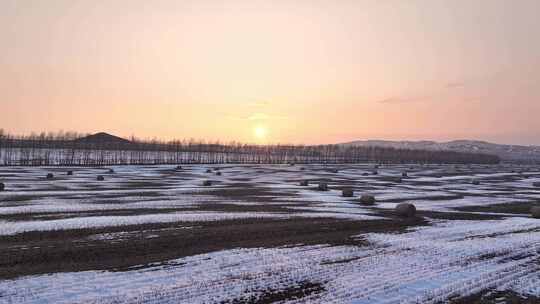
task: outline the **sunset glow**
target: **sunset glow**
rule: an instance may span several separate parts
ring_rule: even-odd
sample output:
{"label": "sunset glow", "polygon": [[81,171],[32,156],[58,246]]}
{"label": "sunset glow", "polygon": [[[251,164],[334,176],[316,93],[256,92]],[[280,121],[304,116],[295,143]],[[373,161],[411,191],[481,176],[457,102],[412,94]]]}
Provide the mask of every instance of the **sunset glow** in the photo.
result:
{"label": "sunset glow", "polygon": [[[224,1],[122,0],[103,3],[96,1],[43,0],[31,1],[6,0],[0,2],[0,115],[1,127],[16,134],[45,131],[71,130],[90,133],[104,131],[123,136],[135,135],[146,138],[197,138],[211,140],[254,142],[264,137],[270,142],[318,144],[364,139],[450,140],[455,139],[477,139],[508,143],[540,144],[540,121],[535,114],[540,114],[540,39],[536,39],[540,28],[540,1],[475,0],[471,1],[390,0],[338,1]],[[271,135],[253,135],[253,124],[261,123],[273,131]]]}

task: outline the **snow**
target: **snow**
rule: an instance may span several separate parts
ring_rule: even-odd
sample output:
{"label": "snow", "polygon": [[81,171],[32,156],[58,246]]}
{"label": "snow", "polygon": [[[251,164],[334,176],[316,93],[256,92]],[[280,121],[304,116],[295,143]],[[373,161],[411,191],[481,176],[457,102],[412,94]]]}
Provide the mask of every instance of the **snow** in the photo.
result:
{"label": "snow", "polygon": [[0,293],[5,303],[216,303],[237,298],[260,295],[266,290],[281,290],[306,281],[323,284],[324,291],[289,303],[371,303],[376,304],[399,303],[436,303],[457,295],[467,295],[489,288],[501,288],[522,294],[540,296],[539,279],[539,265],[532,262],[540,257],[540,221],[521,218],[511,218],[500,221],[446,221],[400,234],[378,234],[358,235],[373,243],[367,247],[335,246],[302,246],[291,248],[263,248],[227,250],[178,259],[144,269],[122,272],[92,271],[33,276],[0,282]]}
{"label": "snow", "polygon": [[185,212],[179,212],[159,214],[151,214],[127,216],[92,216],[52,220],[16,221],[17,222],[0,221],[0,235],[13,235],[26,232],[41,231],[51,231],[75,229],[84,229],[149,224],[162,223],[212,221],[252,218],[286,218],[290,216],[282,214],[239,212],[235,213],[205,212],[187,211]]}
{"label": "snow", "polygon": [[[462,296],[490,289],[515,292],[524,296],[540,296],[540,221],[523,214],[496,214],[509,217],[496,220],[437,220],[425,218],[429,226],[412,228],[402,233],[379,233],[359,234],[354,237],[365,241],[365,246],[333,246],[327,245],[268,248],[239,248],[191,256],[124,271],[88,271],[35,275],[0,281],[0,303],[161,303],[217,303],[250,296],[259,297],[269,290],[279,291],[308,282],[321,285],[323,289],[302,298],[288,299],[286,303],[354,303],[358,304],[421,303],[439,303],[455,296]],[[457,207],[536,202],[540,197],[540,189],[532,187],[532,183],[540,180],[540,172],[532,173],[528,179],[506,172],[507,168],[491,167],[492,173],[478,173],[464,169],[459,175],[436,178],[428,176],[449,169],[436,166],[406,170],[407,166],[382,166],[378,176],[362,176],[363,172],[372,170],[372,164],[346,166],[337,173],[322,171],[326,167],[311,165],[301,172],[297,167],[260,165],[256,166],[223,166],[220,177],[205,173],[207,166],[184,166],[183,172],[173,172],[173,166],[117,166],[113,175],[107,175],[103,168],[78,168],[72,178],[61,175],[67,168],[5,168],[0,175],[8,190],[0,193],[0,236],[11,236],[27,232],[47,232],[71,229],[90,229],[177,222],[179,227],[190,229],[199,222],[244,219],[330,218],[362,221],[392,219],[375,214],[378,209],[392,209],[400,201],[413,202],[420,211],[456,212]],[[280,205],[284,212],[198,211],[203,204],[222,204],[248,208]],[[218,195],[215,190],[241,190],[247,187],[263,190],[265,194],[243,200]],[[85,239],[129,242],[132,231],[95,233]],[[375,207],[357,204],[358,197],[366,193],[373,194],[377,200]],[[390,176],[399,176],[402,171],[409,171],[409,177],[399,184],[383,179]],[[327,179],[331,191],[315,191],[316,180]],[[355,198],[343,198],[339,189],[346,186],[355,188]],[[120,210],[137,210],[136,214],[119,216],[107,213]],[[217,186],[200,187],[204,179],[218,181]],[[311,187],[299,187],[298,180],[312,179]],[[53,171],[57,178],[51,182],[43,178],[48,171]],[[145,238],[159,237],[159,231],[146,230]],[[94,180],[97,174],[106,174],[106,181],[101,183]],[[471,178],[482,180],[480,185],[470,185]],[[64,218],[46,219],[50,215]]]}

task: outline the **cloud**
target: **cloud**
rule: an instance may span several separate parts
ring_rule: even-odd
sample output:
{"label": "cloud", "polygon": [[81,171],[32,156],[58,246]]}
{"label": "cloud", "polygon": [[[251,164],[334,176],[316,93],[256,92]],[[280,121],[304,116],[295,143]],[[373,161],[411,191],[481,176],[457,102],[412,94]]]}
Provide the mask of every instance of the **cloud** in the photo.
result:
{"label": "cloud", "polygon": [[418,99],[408,99],[404,98],[390,97],[392,98],[381,99],[383,100],[378,100],[375,102],[386,104],[394,104],[407,103],[419,101],[424,100],[420,98]]}
{"label": "cloud", "polygon": [[249,120],[277,120],[284,119],[288,118],[286,116],[274,115],[270,115],[263,113],[255,113],[246,118]]}
{"label": "cloud", "polygon": [[420,96],[410,97],[404,98],[406,97],[391,97],[375,101],[378,103],[387,104],[399,104],[406,103],[421,102],[432,101],[438,96],[431,94],[433,95]]}
{"label": "cloud", "polygon": [[255,113],[251,115],[246,119],[249,120],[269,120],[270,118],[270,116],[266,114],[262,113]]}
{"label": "cloud", "polygon": [[445,85],[445,87],[449,89],[460,88],[465,86],[465,83],[461,82],[450,82]]}
{"label": "cloud", "polygon": [[375,102],[380,103],[391,104],[398,103],[407,102],[405,101],[407,100],[398,98],[392,97],[391,98],[387,98],[380,100],[378,100]]}
{"label": "cloud", "polygon": [[[426,92],[424,96],[420,95],[407,97],[389,97],[384,99],[376,100],[377,103],[388,104],[400,104],[416,102],[430,102],[446,100],[452,100],[461,99],[464,97],[455,97],[456,93],[460,94],[465,93],[470,90],[470,85],[463,82],[448,82],[442,87],[437,88],[428,92]],[[471,101],[479,99],[477,98],[469,97],[465,97],[465,99],[469,99]],[[459,89],[466,87],[463,91]]]}
{"label": "cloud", "polygon": [[254,100],[247,103],[248,106],[253,107],[264,107],[269,105],[269,102],[264,100]]}
{"label": "cloud", "polygon": [[462,99],[464,100],[462,101],[472,103],[482,102],[483,100],[483,98],[481,97],[466,97]]}
{"label": "cloud", "polygon": [[239,120],[260,121],[273,120],[278,120],[287,119],[287,117],[285,116],[275,115],[271,115],[264,113],[253,113],[252,115],[246,116],[241,117],[232,115],[228,115],[229,120],[230,119]]}

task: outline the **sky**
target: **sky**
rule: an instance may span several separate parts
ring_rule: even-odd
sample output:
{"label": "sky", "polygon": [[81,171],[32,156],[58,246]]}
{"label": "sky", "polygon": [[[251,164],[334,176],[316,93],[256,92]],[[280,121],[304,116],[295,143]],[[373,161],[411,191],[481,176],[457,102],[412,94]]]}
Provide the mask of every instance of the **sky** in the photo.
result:
{"label": "sky", "polygon": [[167,139],[180,138],[267,143],[321,144],[370,139],[405,140],[433,140],[474,139],[513,144],[540,144],[540,0],[278,0],[271,1],[249,0],[153,0],[0,0],[0,128],[16,134],[45,131],[109,132],[117,135]]}

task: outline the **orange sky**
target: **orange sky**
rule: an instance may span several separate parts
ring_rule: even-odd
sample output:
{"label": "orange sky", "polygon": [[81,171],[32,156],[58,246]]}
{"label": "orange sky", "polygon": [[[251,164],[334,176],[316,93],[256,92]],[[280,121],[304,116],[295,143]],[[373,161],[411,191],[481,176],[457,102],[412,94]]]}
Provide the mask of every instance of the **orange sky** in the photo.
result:
{"label": "orange sky", "polygon": [[57,0],[2,0],[0,6],[0,128],[21,134],[37,131],[73,130],[83,132],[105,131],[124,136],[171,138],[199,138],[256,142],[331,143],[362,139],[480,139],[507,143],[540,144],[540,1],[474,0],[326,0],[227,1]]}

